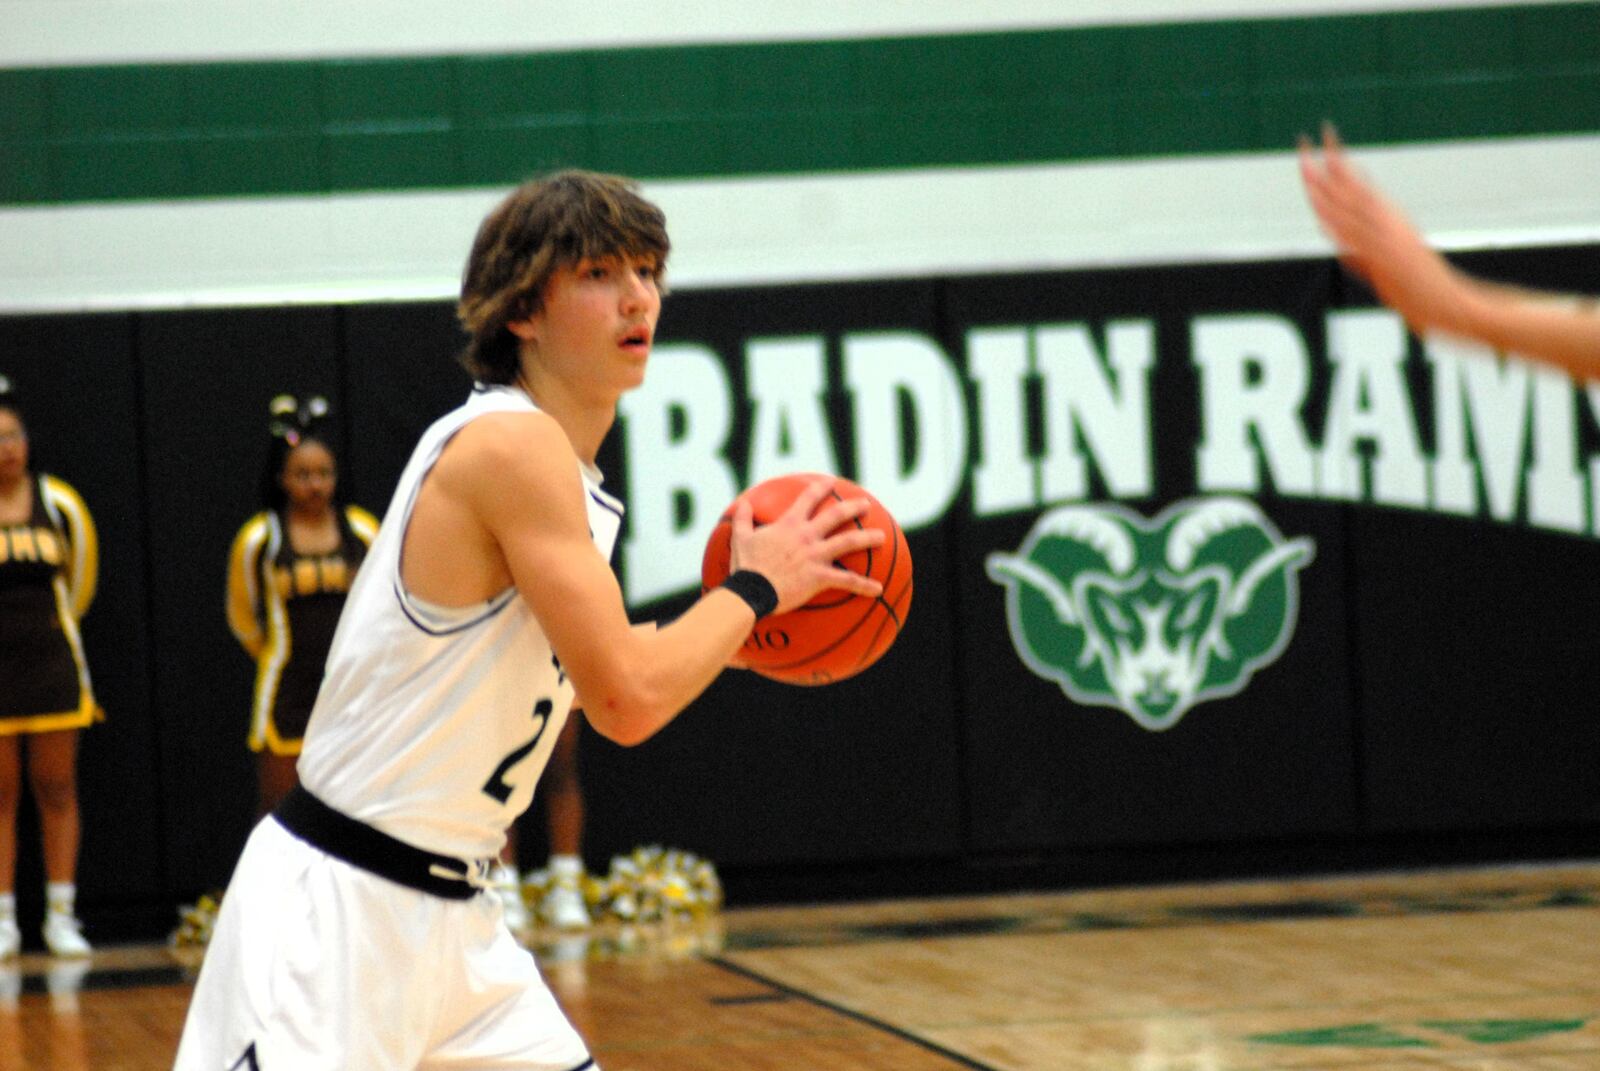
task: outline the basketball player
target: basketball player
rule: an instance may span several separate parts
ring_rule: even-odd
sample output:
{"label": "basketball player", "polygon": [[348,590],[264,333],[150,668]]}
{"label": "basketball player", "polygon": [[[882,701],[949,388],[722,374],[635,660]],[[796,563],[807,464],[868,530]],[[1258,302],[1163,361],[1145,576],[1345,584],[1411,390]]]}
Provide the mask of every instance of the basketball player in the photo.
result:
{"label": "basketball player", "polygon": [[593,728],[623,745],[644,741],[674,717],[729,664],[758,617],[801,604],[825,587],[876,597],[881,585],[834,565],[836,558],[881,542],[881,533],[839,528],[866,510],[864,499],[820,505],[832,481],[818,480],[778,521],[754,529],[748,508],[735,517],[732,577],[664,628],[631,628],[608,560],[622,506],[602,489],[594,460],[623,393],[642,383],[660,309],[660,276],[669,248],[663,215],[625,179],[566,171],[516,189],[482,222],[466,267],[458,314],[471,339],[462,359],[479,382],[467,402],[426,431],[399,482],[385,521],[347,600],[299,762],[300,787],[254,831],[237,866],[192,1001],[177,1059],[178,1071],[223,1069],[590,1068],[594,1061],[507,928],[486,877],[511,821],[527,804],[576,694]]}
{"label": "basketball player", "polygon": [[1300,167],[1305,190],[1323,228],[1338,246],[1341,259],[1373,288],[1380,299],[1400,313],[1417,334],[1435,331],[1479,341],[1496,349],[1549,362],[1580,378],[1600,377],[1600,302],[1493,284],[1460,271],[1429,247],[1403,214],[1349,163],[1334,127],[1324,126],[1320,162],[1308,140],[1301,139]]}

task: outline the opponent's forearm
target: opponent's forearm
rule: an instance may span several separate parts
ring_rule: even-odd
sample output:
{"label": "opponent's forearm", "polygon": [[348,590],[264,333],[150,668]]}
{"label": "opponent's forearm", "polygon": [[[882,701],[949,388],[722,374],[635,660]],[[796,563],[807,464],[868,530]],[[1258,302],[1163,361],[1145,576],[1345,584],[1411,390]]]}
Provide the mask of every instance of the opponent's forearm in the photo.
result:
{"label": "opponent's forearm", "polygon": [[1600,313],[1591,302],[1533,293],[1473,279],[1458,332],[1480,340],[1496,349],[1552,363],[1578,378],[1600,378]]}

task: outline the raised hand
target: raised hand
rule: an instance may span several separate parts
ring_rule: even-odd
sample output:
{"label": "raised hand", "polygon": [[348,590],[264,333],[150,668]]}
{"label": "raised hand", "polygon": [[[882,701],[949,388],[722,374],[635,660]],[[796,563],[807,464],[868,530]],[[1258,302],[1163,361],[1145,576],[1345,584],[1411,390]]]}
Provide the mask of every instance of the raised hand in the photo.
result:
{"label": "raised hand", "polygon": [[1309,200],[1324,230],[1336,245],[1341,262],[1370,284],[1382,302],[1397,310],[1416,333],[1435,329],[1459,331],[1471,296],[1465,278],[1428,245],[1397,206],[1380,193],[1348,160],[1335,128],[1330,124],[1323,126],[1320,161],[1309,138],[1300,139],[1299,168]]}

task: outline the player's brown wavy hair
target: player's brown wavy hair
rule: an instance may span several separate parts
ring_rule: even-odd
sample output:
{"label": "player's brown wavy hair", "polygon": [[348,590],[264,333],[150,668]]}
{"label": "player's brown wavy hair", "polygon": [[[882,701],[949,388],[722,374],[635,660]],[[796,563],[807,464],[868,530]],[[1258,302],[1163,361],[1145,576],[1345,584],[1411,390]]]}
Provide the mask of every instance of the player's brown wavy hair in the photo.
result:
{"label": "player's brown wavy hair", "polygon": [[505,325],[535,315],[541,308],[545,286],[553,272],[586,259],[619,256],[655,257],[658,274],[664,270],[670,246],[662,210],[641,196],[636,182],[619,176],[566,169],[523,184],[504,199],[481,223],[464,271],[457,317],[470,339],[458,359],[477,382],[512,384],[519,374],[518,340]]}

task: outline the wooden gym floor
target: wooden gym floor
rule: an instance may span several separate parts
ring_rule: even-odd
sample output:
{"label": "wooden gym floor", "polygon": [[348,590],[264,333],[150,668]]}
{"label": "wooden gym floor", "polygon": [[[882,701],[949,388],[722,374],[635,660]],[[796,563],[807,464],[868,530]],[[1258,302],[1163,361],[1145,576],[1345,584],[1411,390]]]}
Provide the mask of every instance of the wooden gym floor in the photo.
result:
{"label": "wooden gym floor", "polygon": [[[1134,1071],[1594,1071],[1600,1068],[1600,864],[1420,872],[1308,881],[1215,884],[795,908],[729,910],[709,923],[532,940],[551,985],[606,1071],[846,1071],[944,1071],[948,1069]],[[170,1067],[194,969],[160,947],[102,949],[85,969],[31,956],[0,968],[0,1071],[154,1071]]]}

